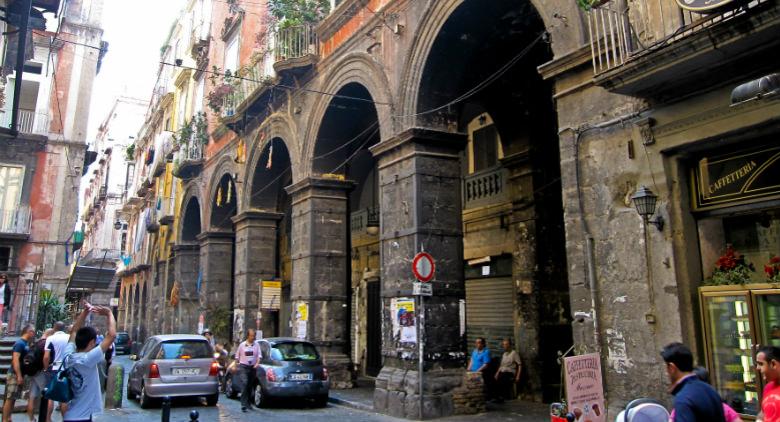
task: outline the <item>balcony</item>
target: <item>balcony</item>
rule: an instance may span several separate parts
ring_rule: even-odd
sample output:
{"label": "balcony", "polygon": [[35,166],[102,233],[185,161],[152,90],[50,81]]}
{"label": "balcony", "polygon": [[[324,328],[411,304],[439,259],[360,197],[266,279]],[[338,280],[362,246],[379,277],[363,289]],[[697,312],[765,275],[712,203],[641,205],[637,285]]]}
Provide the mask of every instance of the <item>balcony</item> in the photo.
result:
{"label": "balcony", "polygon": [[237,132],[242,130],[246,122],[266,112],[268,103],[271,99],[271,93],[270,89],[274,76],[273,72],[269,71],[261,60],[253,66],[240,78],[234,78],[225,81],[230,93],[224,98],[221,114],[222,122],[231,129]]}
{"label": "balcony", "polygon": [[350,228],[353,235],[359,235],[363,234],[376,235],[378,232],[380,213],[379,206],[372,206],[352,213],[350,217]]}
{"label": "balcony", "polygon": [[11,209],[0,209],[0,238],[6,238],[26,240],[29,237],[31,228],[31,211],[29,206],[18,206]]}
{"label": "balcony", "polygon": [[156,151],[151,170],[153,177],[158,177],[164,173],[169,156],[173,151],[173,133],[168,131],[164,131],[155,137],[155,145],[154,150]]}
{"label": "balcony", "polygon": [[316,64],[319,58],[319,41],[314,29],[314,25],[301,25],[280,29],[276,31],[273,37],[272,43],[274,55],[274,70],[281,75],[284,72],[303,73]]}
{"label": "balcony", "polygon": [[175,198],[159,198],[159,209],[157,212],[158,217],[158,221],[160,225],[170,225],[174,222],[175,208]]}
{"label": "balcony", "polygon": [[179,178],[186,180],[193,178],[199,175],[203,167],[203,144],[196,139],[190,139],[190,141],[180,145],[178,150],[174,156],[174,166],[173,175]]}
{"label": "balcony", "polygon": [[100,186],[98,193],[98,197],[99,201],[102,201],[106,199],[107,195],[107,187],[105,186]]}
{"label": "balcony", "polygon": [[157,233],[160,228],[160,224],[158,223],[157,212],[156,208],[153,206],[148,208],[144,212],[144,220],[146,231],[149,233]]}
{"label": "balcony", "polygon": [[[38,113],[33,110],[19,109],[18,120],[18,131],[21,133],[41,135],[48,135],[48,130],[49,124],[48,115],[44,113]],[[12,121],[12,115],[10,110],[6,110],[0,118],[0,121],[3,127],[10,128]]]}
{"label": "balcony", "polygon": [[[616,93],[664,99],[669,99],[705,88],[711,88],[716,81],[711,75],[718,75],[717,80],[746,79],[752,75],[770,71],[776,63],[775,53],[780,47],[780,5],[770,0],[754,0],[736,7],[717,9],[706,15],[678,9],[676,14],[667,13],[669,19],[676,18],[665,23],[648,18],[646,10],[633,10],[623,2],[612,0],[585,13],[589,35],[592,63],[596,84]],[[749,71],[743,65],[750,62]]]}
{"label": "balcony", "polygon": [[490,205],[498,204],[504,202],[508,199],[507,190],[508,172],[504,167],[493,167],[469,175],[464,178],[462,190],[463,204],[463,208],[467,209]]}

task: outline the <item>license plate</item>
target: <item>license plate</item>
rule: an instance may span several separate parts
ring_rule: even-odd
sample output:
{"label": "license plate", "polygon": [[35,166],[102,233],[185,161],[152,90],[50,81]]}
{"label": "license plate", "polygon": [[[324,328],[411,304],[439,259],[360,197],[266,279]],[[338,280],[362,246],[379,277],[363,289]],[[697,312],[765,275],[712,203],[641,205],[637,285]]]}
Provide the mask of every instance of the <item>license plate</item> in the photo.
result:
{"label": "license plate", "polygon": [[305,381],[312,380],[312,374],[310,373],[293,373],[295,374],[290,374],[289,379],[292,381]]}
{"label": "license plate", "polygon": [[173,375],[186,376],[198,375],[200,373],[200,369],[196,368],[175,368],[171,371]]}

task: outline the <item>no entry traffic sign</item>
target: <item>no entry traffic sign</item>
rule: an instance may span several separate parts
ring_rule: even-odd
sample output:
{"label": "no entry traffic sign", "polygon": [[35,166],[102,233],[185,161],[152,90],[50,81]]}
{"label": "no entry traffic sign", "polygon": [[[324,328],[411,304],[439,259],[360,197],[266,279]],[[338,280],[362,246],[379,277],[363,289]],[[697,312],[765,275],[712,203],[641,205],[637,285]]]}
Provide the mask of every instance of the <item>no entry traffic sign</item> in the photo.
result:
{"label": "no entry traffic sign", "polygon": [[416,253],[412,263],[412,271],[415,277],[421,282],[428,282],[433,278],[435,271],[435,263],[433,257],[429,254],[425,252]]}

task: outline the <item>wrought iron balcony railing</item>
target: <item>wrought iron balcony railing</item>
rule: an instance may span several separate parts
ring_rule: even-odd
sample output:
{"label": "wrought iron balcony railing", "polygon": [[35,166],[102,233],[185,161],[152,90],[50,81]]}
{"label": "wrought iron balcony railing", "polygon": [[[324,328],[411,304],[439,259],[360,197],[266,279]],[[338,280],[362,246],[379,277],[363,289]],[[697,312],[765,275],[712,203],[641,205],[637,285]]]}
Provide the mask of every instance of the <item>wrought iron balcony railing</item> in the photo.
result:
{"label": "wrought iron balcony railing", "polygon": [[367,229],[371,227],[379,227],[379,213],[380,211],[378,206],[374,206],[362,209],[358,211],[351,213],[350,220],[350,224],[351,232],[356,233],[360,233],[367,232]]}
{"label": "wrought iron balcony railing", "polygon": [[302,58],[310,56],[317,56],[319,53],[319,42],[313,26],[309,24],[278,29],[275,33],[272,41],[275,63]]}
{"label": "wrought iron balcony railing", "polygon": [[31,226],[31,210],[29,206],[19,206],[9,209],[0,209],[0,236],[4,235],[19,236],[27,236],[30,234]]}

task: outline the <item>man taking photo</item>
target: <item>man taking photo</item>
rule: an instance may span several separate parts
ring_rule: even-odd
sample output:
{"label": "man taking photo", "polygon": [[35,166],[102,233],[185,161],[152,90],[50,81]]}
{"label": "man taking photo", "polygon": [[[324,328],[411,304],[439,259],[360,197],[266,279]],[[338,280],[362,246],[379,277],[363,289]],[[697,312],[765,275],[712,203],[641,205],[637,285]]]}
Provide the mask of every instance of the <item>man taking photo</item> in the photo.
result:
{"label": "man taking photo", "polygon": [[[70,379],[74,395],[63,417],[64,422],[87,422],[92,420],[93,415],[103,411],[103,406],[98,365],[105,360],[105,353],[112,345],[116,336],[116,324],[111,308],[100,306],[93,306],[85,301],[84,309],[79,315],[74,323],[69,342],[64,351],[64,366],[70,370]],[[107,317],[107,332],[101,343],[97,344],[97,331],[92,327],[83,327],[84,323],[88,313],[92,313]]]}

